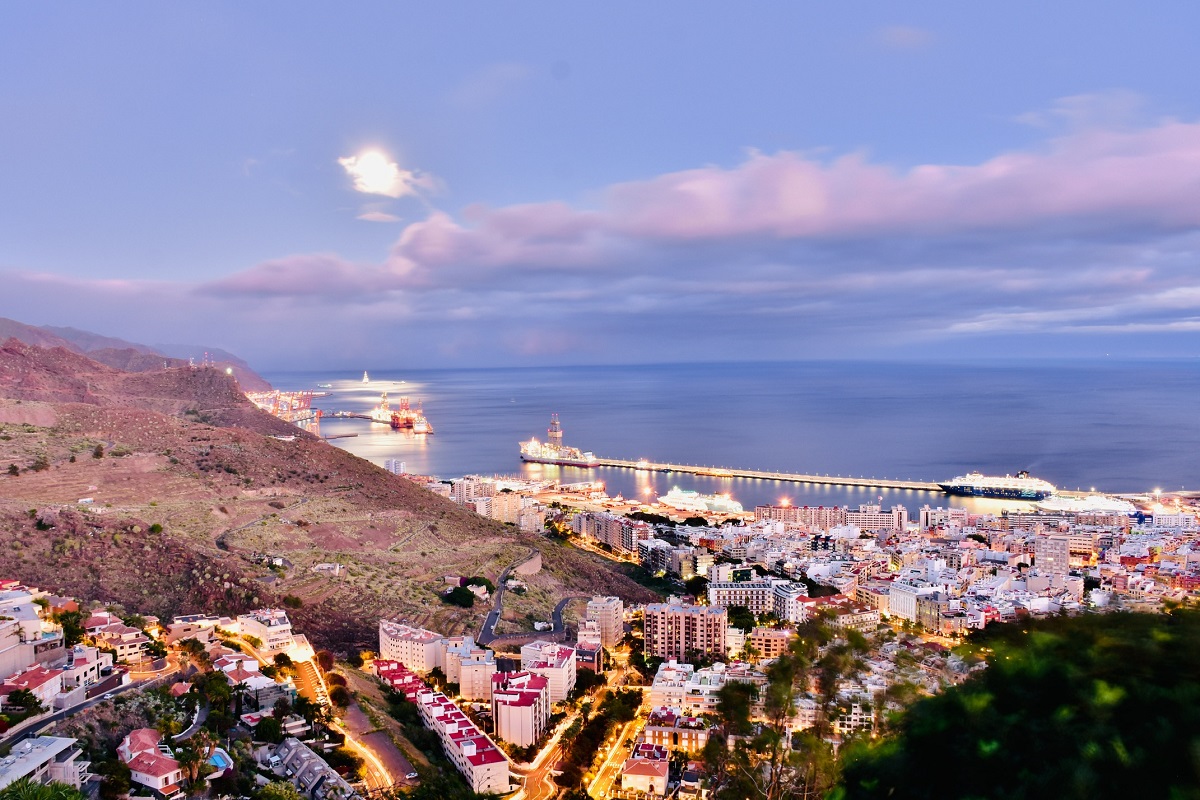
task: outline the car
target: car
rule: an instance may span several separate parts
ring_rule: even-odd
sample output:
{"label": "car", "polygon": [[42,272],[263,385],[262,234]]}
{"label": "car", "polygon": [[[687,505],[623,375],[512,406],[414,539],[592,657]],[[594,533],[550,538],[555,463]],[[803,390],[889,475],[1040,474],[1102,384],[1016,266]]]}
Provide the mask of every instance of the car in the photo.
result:
{"label": "car", "polygon": [[411,780],[416,780],[419,776],[417,772],[410,772],[405,775],[405,779]]}

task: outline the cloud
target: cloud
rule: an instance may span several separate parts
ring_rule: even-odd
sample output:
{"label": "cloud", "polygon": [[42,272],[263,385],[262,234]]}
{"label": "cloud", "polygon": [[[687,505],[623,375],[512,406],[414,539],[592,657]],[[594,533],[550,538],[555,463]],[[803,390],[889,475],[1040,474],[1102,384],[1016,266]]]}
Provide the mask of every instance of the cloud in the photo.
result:
{"label": "cloud", "polygon": [[[553,200],[496,207],[472,205],[455,215],[439,209],[403,226],[388,251],[365,261],[331,253],[302,253],[264,262],[202,285],[118,281],[84,284],[50,276],[0,276],[5,292],[0,306],[52,308],[75,314],[91,306],[136,316],[138,307],[173,308],[178,315],[205,315],[205,324],[226,331],[259,331],[265,319],[304,320],[306,344],[279,352],[342,352],[356,342],[425,343],[402,353],[473,363],[669,360],[690,352],[704,358],[790,358],[819,350],[824,355],[862,355],[913,349],[943,355],[949,346],[1029,335],[1031,353],[1054,354],[1067,337],[1097,337],[1108,351],[1143,337],[1171,337],[1177,352],[1194,352],[1200,302],[1200,124],[1169,119],[1141,127],[1089,123],[1083,114],[1078,125],[1026,149],[1000,152],[974,163],[887,164],[860,152],[821,157],[805,152],[748,153],[732,165],[709,165],[602,187],[588,205]],[[361,215],[388,215],[385,205],[367,204]],[[245,332],[255,348],[275,345]]]}
{"label": "cloud", "polygon": [[1017,122],[1039,128],[1061,130],[1068,132],[1090,129],[1118,130],[1131,127],[1143,117],[1146,105],[1145,98],[1138,93],[1123,89],[1112,89],[1106,91],[1074,95],[1061,98],[1047,109],[1026,112],[1014,118]]}
{"label": "cloud", "polygon": [[926,29],[913,26],[901,25],[894,25],[881,28],[875,32],[875,40],[887,48],[895,50],[914,50],[923,49],[933,43],[936,37],[932,32]]}
{"label": "cloud", "polygon": [[358,214],[356,218],[362,220],[372,222],[391,223],[403,221],[401,217],[386,212],[375,210],[369,210]]}
{"label": "cloud", "polygon": [[395,162],[379,151],[370,150],[359,154],[339,158],[338,163],[353,180],[354,188],[358,192],[396,198],[418,194],[423,190],[433,190],[436,181],[430,176],[403,169]]}

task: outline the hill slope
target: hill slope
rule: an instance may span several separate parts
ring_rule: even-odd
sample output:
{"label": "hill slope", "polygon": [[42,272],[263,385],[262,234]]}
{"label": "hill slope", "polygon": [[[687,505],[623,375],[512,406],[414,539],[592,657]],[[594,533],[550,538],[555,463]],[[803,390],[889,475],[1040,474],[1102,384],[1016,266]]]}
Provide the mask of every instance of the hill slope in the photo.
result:
{"label": "hill slope", "polygon": [[[446,631],[477,630],[485,609],[464,611],[440,603],[444,575],[483,575],[495,582],[503,568],[536,547],[543,553],[544,571],[529,578],[530,591],[518,606],[544,619],[561,596],[596,591],[644,600],[654,596],[595,557],[484,518],[259,411],[247,401],[230,378],[218,370],[181,368],[144,373],[122,372],[61,348],[46,350],[10,341],[0,348],[0,469],[15,464],[18,476],[0,475],[0,548],[19,557],[7,565],[14,575],[46,588],[123,603],[130,608],[164,616],[199,607],[228,611],[277,602],[287,593],[301,600],[296,622],[318,642],[341,649],[373,647],[378,617],[399,616]],[[272,570],[258,560],[260,553],[287,560],[285,568]],[[345,565],[337,578],[312,568],[330,561]],[[76,502],[85,496],[95,501],[85,510]]]}

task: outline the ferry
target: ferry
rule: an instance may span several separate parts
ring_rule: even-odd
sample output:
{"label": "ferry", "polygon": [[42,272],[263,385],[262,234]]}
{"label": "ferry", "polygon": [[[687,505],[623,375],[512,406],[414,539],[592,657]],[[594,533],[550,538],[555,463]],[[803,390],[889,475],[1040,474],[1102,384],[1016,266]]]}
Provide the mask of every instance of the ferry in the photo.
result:
{"label": "ferry", "polygon": [[956,477],[938,485],[942,490],[951,495],[1034,501],[1040,501],[1055,494],[1057,490],[1055,486],[1046,481],[1030,477],[1028,471],[1021,471],[1015,476],[985,476],[978,472],[973,472]]}
{"label": "ferry", "polygon": [[1047,499],[1037,503],[1037,508],[1041,511],[1052,513],[1064,513],[1137,516],[1139,509],[1132,502],[1120,498],[1097,494],[1091,494],[1084,497],[1064,497],[1060,496]]}

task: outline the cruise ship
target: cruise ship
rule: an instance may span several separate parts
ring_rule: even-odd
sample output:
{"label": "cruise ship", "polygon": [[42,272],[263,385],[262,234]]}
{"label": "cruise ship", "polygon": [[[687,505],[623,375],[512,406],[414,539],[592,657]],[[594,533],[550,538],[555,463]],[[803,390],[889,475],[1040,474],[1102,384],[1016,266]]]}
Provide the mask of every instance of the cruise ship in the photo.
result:
{"label": "cruise ship", "polygon": [[978,472],[972,472],[937,485],[951,495],[1035,501],[1043,500],[1056,492],[1056,487],[1046,481],[1030,477],[1028,472],[1022,471],[1015,476],[985,476]]}
{"label": "cruise ship", "polygon": [[578,448],[567,446],[562,443],[563,432],[557,414],[551,414],[551,423],[547,431],[548,442],[543,443],[534,438],[528,441],[519,443],[521,459],[526,462],[590,468],[598,466],[599,460],[592,452],[582,451]]}
{"label": "cruise ship", "polygon": [[705,495],[693,490],[682,490],[674,486],[667,494],[657,498],[659,503],[669,506],[678,510],[701,513],[719,513],[730,514],[743,512],[743,506],[726,494],[721,495],[717,494]]}

